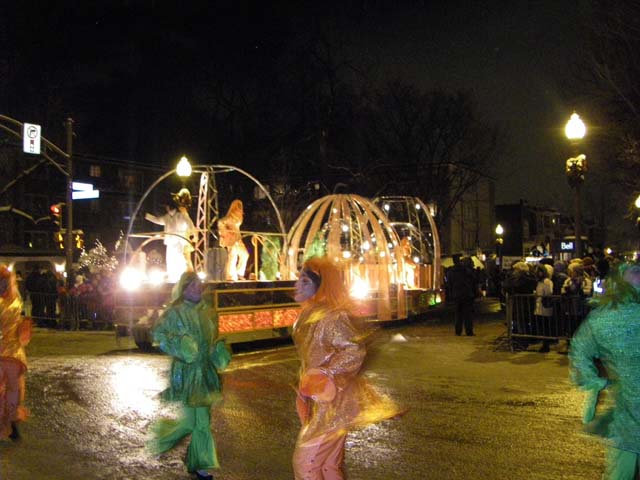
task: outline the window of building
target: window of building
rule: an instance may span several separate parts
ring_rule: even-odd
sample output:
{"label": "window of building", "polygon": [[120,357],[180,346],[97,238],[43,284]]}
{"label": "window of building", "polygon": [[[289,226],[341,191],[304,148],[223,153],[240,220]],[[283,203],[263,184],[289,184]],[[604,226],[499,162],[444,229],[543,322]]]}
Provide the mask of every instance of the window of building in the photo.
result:
{"label": "window of building", "polygon": [[53,242],[53,237],[51,232],[39,231],[25,231],[25,246],[32,249],[37,250],[44,250],[48,249]]}
{"label": "window of building", "polygon": [[118,173],[121,188],[127,191],[131,191],[138,192],[141,190],[142,179],[142,175],[139,175],[137,172],[129,170],[120,170]]}
{"label": "window of building", "polygon": [[99,165],[90,165],[89,172],[89,176],[94,177],[96,178],[101,177],[101,166]]}

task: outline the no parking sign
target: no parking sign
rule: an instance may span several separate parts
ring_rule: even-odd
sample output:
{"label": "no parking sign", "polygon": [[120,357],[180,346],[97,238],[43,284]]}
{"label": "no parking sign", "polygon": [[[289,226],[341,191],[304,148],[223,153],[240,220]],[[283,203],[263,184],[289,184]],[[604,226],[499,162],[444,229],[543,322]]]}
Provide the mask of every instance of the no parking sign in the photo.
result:
{"label": "no parking sign", "polygon": [[24,123],[23,128],[23,150],[25,153],[36,154],[40,154],[41,138],[41,126],[34,124]]}

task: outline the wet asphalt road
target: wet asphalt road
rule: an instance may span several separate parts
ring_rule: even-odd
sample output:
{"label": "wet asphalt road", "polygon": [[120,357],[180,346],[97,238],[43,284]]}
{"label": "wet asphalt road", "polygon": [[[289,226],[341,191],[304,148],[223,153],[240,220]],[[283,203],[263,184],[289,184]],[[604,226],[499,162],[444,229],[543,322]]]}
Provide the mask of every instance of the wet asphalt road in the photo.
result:
{"label": "wet asphalt road", "polygon": [[[496,346],[505,326],[498,315],[482,315],[476,325],[476,337],[454,337],[450,324],[424,321],[382,329],[370,351],[367,376],[380,388],[410,410],[405,416],[349,435],[346,462],[350,480],[423,479],[599,479],[602,473],[603,446],[580,432],[581,396],[568,382],[567,356],[555,351],[544,355],[534,351],[514,353]],[[44,479],[189,479],[182,462],[186,444],[159,458],[149,457],[144,447],[148,426],[158,415],[175,413],[160,404],[158,394],[165,386],[169,361],[164,355],[117,347],[113,338],[104,334],[86,333],[74,338],[73,352],[82,352],[86,341],[96,343],[96,336],[114,344],[105,354],[52,354],[50,349],[31,356],[27,388],[32,417],[22,428],[21,442],[0,442],[0,480]],[[293,347],[287,344],[269,349],[236,354],[224,376],[224,401],[213,409],[213,428],[222,467],[215,475],[216,480],[292,479],[290,460],[299,424],[295,415],[293,389],[298,366]]]}

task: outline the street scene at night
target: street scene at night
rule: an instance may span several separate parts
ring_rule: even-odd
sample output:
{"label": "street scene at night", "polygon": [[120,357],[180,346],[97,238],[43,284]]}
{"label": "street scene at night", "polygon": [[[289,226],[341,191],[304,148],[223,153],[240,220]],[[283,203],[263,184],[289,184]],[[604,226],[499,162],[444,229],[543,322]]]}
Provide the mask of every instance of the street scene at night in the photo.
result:
{"label": "street scene at night", "polygon": [[234,479],[238,480],[445,479],[574,479],[637,480],[640,475],[640,90],[640,4],[598,0],[521,2],[405,1],[302,2],[109,0],[94,2],[24,0],[4,6],[0,19],[0,479]]}
{"label": "street scene at night", "polygon": [[[572,388],[567,375],[567,356],[554,351],[546,356],[535,351],[511,353],[495,341],[506,331],[493,302],[487,302],[476,322],[476,337],[455,337],[447,317],[382,330],[371,348],[371,359],[367,367],[372,381],[408,409],[404,416],[355,433],[348,438],[346,465],[350,479],[422,478],[427,479],[464,478],[599,479],[602,472],[603,451],[599,443],[579,432],[583,395]],[[25,425],[21,444],[2,445],[2,478],[17,480],[29,478],[186,478],[182,462],[185,445],[158,460],[150,457],[144,447],[149,425],[161,408],[157,395],[166,382],[167,358],[157,353],[132,352],[133,343],[124,339],[119,349],[111,333],[35,332],[27,387],[32,417]],[[214,478],[229,479],[292,479],[290,459],[299,425],[294,413],[295,384],[298,367],[292,345],[285,344],[267,349],[236,353],[223,377],[224,401],[213,409],[212,425],[222,467]]]}

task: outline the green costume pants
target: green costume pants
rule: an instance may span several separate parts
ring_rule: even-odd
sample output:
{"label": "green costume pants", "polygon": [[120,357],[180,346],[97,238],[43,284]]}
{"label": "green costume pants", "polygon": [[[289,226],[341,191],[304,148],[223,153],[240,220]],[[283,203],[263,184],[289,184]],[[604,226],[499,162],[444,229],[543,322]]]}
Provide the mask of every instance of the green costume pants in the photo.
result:
{"label": "green costume pants", "polygon": [[157,454],[170,450],[186,435],[191,434],[191,439],[187,450],[186,465],[189,472],[214,468],[220,468],[216,453],[210,423],[210,407],[190,407],[184,406],[184,416],[178,420],[161,419],[153,426],[154,438],[151,442],[151,450]]}
{"label": "green costume pants", "polygon": [[606,467],[603,476],[603,480],[633,480],[637,478],[636,476],[638,469],[638,454],[633,452],[612,447],[609,447],[606,456]]}

